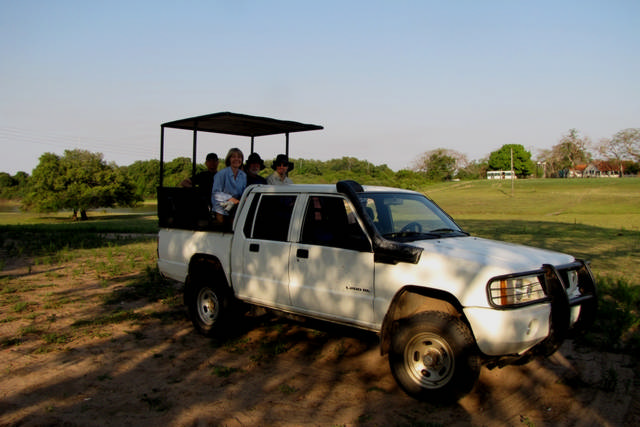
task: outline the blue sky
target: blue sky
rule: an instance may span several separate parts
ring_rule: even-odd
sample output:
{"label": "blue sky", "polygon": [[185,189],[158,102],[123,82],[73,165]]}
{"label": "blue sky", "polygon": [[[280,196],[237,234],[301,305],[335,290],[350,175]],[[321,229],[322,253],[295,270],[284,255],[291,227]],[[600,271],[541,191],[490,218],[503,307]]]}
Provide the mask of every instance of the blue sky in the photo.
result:
{"label": "blue sky", "polygon": [[[224,110],[324,125],[325,130],[291,135],[291,157],[323,160],[351,156],[399,169],[411,166],[422,153],[441,147],[463,152],[470,160],[480,159],[507,143],[521,144],[534,154],[553,145],[573,127],[595,142],[628,127],[640,127],[640,2],[636,1],[301,1],[64,1],[0,0],[0,172],[32,171],[42,153],[77,148],[103,153],[105,159],[121,165],[159,157],[160,123]],[[200,158],[209,150],[224,155],[233,145],[249,152],[249,142],[236,137],[203,137]],[[190,135],[180,131],[167,135],[167,156],[190,155]],[[269,160],[284,149],[283,137],[256,141],[256,151]]]}

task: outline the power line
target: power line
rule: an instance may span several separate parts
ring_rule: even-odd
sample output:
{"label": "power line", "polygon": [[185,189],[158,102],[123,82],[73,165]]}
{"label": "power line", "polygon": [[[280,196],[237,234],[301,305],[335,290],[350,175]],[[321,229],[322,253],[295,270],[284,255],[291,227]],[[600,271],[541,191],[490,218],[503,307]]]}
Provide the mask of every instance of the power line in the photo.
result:
{"label": "power line", "polygon": [[[81,147],[84,149],[96,150],[104,154],[129,155],[139,156],[145,159],[150,157],[154,154],[155,150],[152,152],[146,147],[128,142],[114,141],[113,137],[95,136],[90,136],[65,133],[49,132],[45,135],[27,130],[11,127],[0,127],[0,143],[12,145],[19,144],[34,144],[58,148],[59,149],[69,149],[71,145]],[[148,135],[136,138],[137,141],[152,140]]]}

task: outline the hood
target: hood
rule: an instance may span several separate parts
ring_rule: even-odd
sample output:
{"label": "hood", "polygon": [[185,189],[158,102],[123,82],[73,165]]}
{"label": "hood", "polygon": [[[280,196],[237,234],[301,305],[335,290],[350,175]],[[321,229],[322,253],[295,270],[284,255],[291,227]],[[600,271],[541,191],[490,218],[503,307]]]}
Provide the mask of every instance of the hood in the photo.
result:
{"label": "hood", "polygon": [[416,241],[410,244],[424,249],[422,256],[439,255],[451,260],[456,259],[476,265],[495,268],[510,273],[534,270],[541,268],[543,264],[561,265],[574,261],[573,256],[553,251],[517,244],[503,242],[469,236]]}

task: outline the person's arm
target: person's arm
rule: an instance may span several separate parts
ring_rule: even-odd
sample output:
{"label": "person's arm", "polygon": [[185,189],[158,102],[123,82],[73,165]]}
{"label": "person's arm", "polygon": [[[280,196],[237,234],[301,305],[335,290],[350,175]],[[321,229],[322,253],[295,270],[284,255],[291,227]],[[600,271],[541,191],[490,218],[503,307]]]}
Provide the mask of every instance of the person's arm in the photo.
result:
{"label": "person's arm", "polygon": [[219,201],[215,198],[216,193],[221,193],[223,188],[224,188],[225,174],[223,173],[224,170],[217,173],[214,177],[212,188],[211,197],[211,203],[215,211],[216,206],[219,205]]}

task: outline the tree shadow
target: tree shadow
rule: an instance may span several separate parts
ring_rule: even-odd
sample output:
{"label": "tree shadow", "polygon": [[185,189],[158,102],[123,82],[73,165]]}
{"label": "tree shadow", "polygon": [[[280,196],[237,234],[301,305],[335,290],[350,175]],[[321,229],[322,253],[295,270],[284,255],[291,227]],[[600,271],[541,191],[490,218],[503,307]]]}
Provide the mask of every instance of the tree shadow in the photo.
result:
{"label": "tree shadow", "polygon": [[[59,333],[82,337],[50,348],[47,352],[25,352],[18,356],[14,348],[1,351],[12,356],[3,363],[6,374],[0,382],[5,390],[1,407],[0,424],[102,425],[106,422],[115,425],[375,425],[405,426],[426,425],[516,425],[526,419],[536,424],[571,424],[588,414],[599,423],[618,420],[610,414],[590,407],[594,399],[609,399],[600,390],[600,373],[575,364],[563,356],[564,346],[558,353],[557,360],[535,361],[525,366],[483,371],[476,389],[456,404],[438,405],[412,400],[399,389],[390,373],[386,358],[380,356],[376,335],[324,322],[284,318],[268,312],[249,313],[232,336],[223,340],[208,339],[195,333],[182,306],[160,303],[179,295],[180,285],[173,283],[152,283],[148,272],[131,277],[114,277],[100,296],[74,312],[69,325]],[[56,297],[83,300],[105,288],[80,281],[56,293]],[[40,338],[33,336],[33,343],[24,342],[21,348],[38,347]],[[614,387],[616,400],[626,390],[621,382]],[[121,294],[122,286],[134,288],[133,292]],[[4,388],[17,384],[27,384],[22,388]],[[155,293],[150,285],[163,287]],[[622,369],[620,361],[613,369]]]}
{"label": "tree shadow", "polygon": [[[588,417],[596,424],[623,424],[632,396],[639,397],[633,362],[628,358],[601,353],[579,353],[569,342],[549,359],[491,371],[483,368],[477,388],[454,405],[438,405],[415,401],[401,391],[391,375],[386,357],[380,357],[377,335],[320,321],[291,319],[258,312],[245,316],[232,337],[222,340],[208,339],[195,333],[180,302],[180,284],[165,282],[147,270],[134,275],[117,275],[101,281],[69,277],[67,285],[52,293],[51,299],[75,301],[73,306],[40,308],[35,322],[51,326],[47,332],[72,337],[69,342],[43,344],[44,331],[27,336],[20,345],[0,346],[0,366],[4,375],[0,380],[0,425],[128,425],[145,426],[168,425],[338,425],[407,426],[430,425],[573,425]],[[482,222],[467,223],[467,229],[493,230],[500,237],[557,249],[559,232],[567,224]],[[567,244],[578,244],[581,238],[598,233],[599,238],[608,235],[606,230],[579,226]],[[36,272],[32,280],[39,280],[43,272]],[[623,410],[619,416],[611,408]],[[48,321],[54,313],[57,322]]]}
{"label": "tree shadow", "polygon": [[640,270],[634,267],[640,263],[640,231],[630,230],[621,230],[581,224],[572,224],[557,222],[513,220],[459,220],[465,230],[476,236],[531,246],[570,254],[578,258],[591,261],[595,275],[616,275],[624,272],[631,283],[640,283]]}
{"label": "tree shadow", "polygon": [[61,252],[76,249],[86,249],[99,248],[107,246],[120,246],[128,244],[135,240],[152,240],[156,238],[157,226],[146,222],[139,226],[135,224],[127,224],[122,221],[112,221],[109,226],[99,222],[89,224],[69,223],[29,225],[0,225],[0,251],[5,259],[21,257],[54,256]]}

